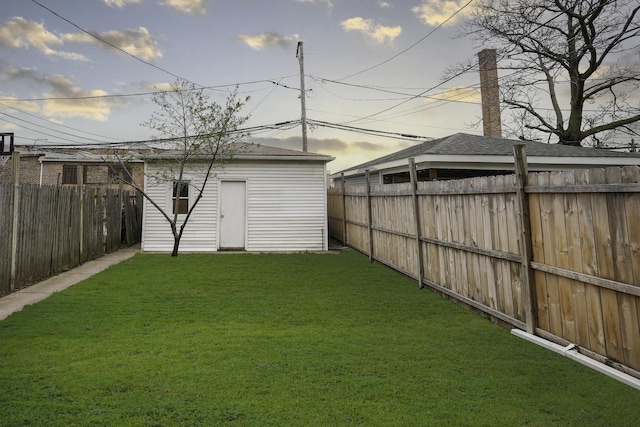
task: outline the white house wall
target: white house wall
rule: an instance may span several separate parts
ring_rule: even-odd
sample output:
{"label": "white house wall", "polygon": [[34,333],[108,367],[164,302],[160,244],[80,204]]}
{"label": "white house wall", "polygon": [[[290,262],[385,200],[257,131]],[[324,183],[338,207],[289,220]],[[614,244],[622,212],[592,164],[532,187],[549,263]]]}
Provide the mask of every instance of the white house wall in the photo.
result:
{"label": "white house wall", "polygon": [[[366,186],[366,175],[364,174],[358,175],[345,176],[345,185],[352,186]],[[371,185],[375,185],[382,184],[381,179],[381,175],[379,171],[370,172],[370,177],[369,177]],[[340,188],[341,184],[341,180],[339,176],[334,180],[334,187]]]}
{"label": "white house wall", "polygon": [[[326,249],[328,240],[326,218],[326,170],[324,162],[283,162],[249,161],[229,164],[210,179],[203,196],[188,222],[180,244],[180,252],[209,252],[218,250],[219,236],[217,225],[219,220],[219,192],[222,181],[246,181],[247,202],[246,251],[297,251]],[[142,251],[170,252],[173,247],[173,238],[167,221],[149,202],[145,201],[143,226]],[[146,179],[145,188],[150,196],[167,211],[171,211],[171,183],[154,184],[152,180]],[[147,163],[147,176],[152,176],[159,168],[152,163]],[[185,179],[202,176],[191,169],[186,172]],[[190,193],[190,204],[195,199],[193,188]],[[192,178],[193,183],[199,184]]]}

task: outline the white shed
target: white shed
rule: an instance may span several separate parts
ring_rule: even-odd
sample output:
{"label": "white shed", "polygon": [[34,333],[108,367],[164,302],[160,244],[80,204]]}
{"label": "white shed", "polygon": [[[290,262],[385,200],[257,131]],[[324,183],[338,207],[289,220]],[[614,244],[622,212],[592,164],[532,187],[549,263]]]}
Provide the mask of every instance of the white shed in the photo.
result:
{"label": "white shed", "polygon": [[[194,210],[186,226],[180,245],[180,252],[210,252],[222,250],[270,251],[326,250],[328,246],[327,214],[326,205],[327,172],[326,165],[333,157],[325,155],[261,146],[252,146],[248,149],[236,154],[232,160],[210,178],[200,201]],[[150,202],[146,200],[143,212],[142,251],[171,252],[173,245],[173,237],[168,222]],[[173,184],[171,180],[160,180],[149,178],[162,174],[166,166],[167,155],[145,157],[145,192],[170,215],[173,208]],[[204,163],[192,162],[185,169],[184,179],[196,185],[203,179]],[[191,188],[179,197],[191,206],[195,199],[195,191]]]}

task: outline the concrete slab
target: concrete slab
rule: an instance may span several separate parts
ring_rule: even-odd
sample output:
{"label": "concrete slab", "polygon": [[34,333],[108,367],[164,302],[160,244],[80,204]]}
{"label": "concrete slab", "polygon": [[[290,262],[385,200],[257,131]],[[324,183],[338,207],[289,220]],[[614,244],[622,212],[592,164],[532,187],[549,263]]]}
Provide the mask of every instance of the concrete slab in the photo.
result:
{"label": "concrete slab", "polygon": [[98,259],[87,262],[71,270],[49,278],[33,285],[29,287],[0,298],[0,321],[12,314],[23,309],[27,305],[34,304],[45,299],[55,292],[59,292],[100,272],[113,265],[132,257],[140,250],[139,246],[132,246],[104,256]]}

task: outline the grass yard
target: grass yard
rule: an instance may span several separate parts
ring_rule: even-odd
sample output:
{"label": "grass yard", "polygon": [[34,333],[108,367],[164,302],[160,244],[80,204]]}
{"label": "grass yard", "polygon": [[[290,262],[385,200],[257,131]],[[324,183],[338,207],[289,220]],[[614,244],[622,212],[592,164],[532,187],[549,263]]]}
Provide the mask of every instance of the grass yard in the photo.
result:
{"label": "grass yard", "polygon": [[178,256],[140,254],[36,305],[30,306],[0,322],[0,426],[82,426],[267,425],[290,426],[427,426],[432,425],[633,426],[640,420],[640,393],[601,374],[511,335],[505,330],[418,286],[408,279],[352,250],[338,254],[198,254]]}

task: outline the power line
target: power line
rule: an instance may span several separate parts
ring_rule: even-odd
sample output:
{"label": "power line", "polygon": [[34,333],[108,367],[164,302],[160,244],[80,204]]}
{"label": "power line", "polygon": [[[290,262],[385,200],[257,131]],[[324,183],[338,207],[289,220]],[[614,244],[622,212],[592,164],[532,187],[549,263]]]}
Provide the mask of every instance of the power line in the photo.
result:
{"label": "power line", "polygon": [[95,34],[83,28],[49,8],[36,0],[31,0],[32,2],[68,23],[79,30],[107,45],[119,51],[144,64],[152,67],[176,78],[184,80],[193,84],[197,86],[202,86],[171,72],[165,69],[154,64],[144,60],[135,55],[134,55],[115,45]]}
{"label": "power line", "polygon": [[[353,84],[338,81],[314,76],[308,76],[315,80],[319,80],[321,84],[326,82],[358,88],[366,89],[386,93],[404,96],[402,99],[409,99],[420,98],[429,99],[437,101],[446,101],[436,95],[448,93],[451,89],[449,89],[434,95],[428,96],[424,95],[425,91],[418,95],[402,92],[394,91],[374,86]],[[344,99],[349,100],[360,101],[360,99],[352,99],[336,95],[324,88],[322,88],[332,95]],[[470,92],[480,86],[478,85],[472,85],[464,89]],[[479,103],[471,101],[457,101],[453,100],[452,102],[470,103],[479,104]],[[398,98],[394,99],[387,99],[377,100],[375,101],[398,100]],[[361,101],[372,101],[369,99],[364,99]],[[432,90],[430,89],[426,91]]]}
{"label": "power line", "polygon": [[[146,96],[153,95],[160,92],[175,92],[175,90],[168,89],[170,90],[161,90],[124,94],[89,95],[85,96],[61,97],[20,98],[0,98],[0,101],[25,102],[47,101],[56,100],[79,100],[102,99],[114,98],[135,97]],[[194,88],[181,89],[181,91],[210,90],[215,90],[223,88],[262,83],[272,83],[278,86],[292,89],[284,85],[278,83],[275,81],[293,77],[292,74],[288,76],[284,76],[277,79],[266,79],[220,85],[205,86]]]}
{"label": "power line", "polygon": [[428,89],[401,102],[377,112],[358,119],[342,123],[345,124],[354,123],[360,121],[365,120],[369,118],[374,117],[403,105],[408,102],[420,97],[425,94],[460,76],[465,73],[469,71],[472,67],[468,67],[450,77],[438,84],[433,87]]}
{"label": "power line", "polygon": [[[63,140],[78,144],[83,144],[80,142],[76,141],[63,137],[38,130],[29,127],[12,121],[2,117],[0,117],[0,121],[1,120],[19,127],[24,129],[29,130],[38,134],[44,135]],[[105,142],[105,144],[110,144],[107,142]]]}
{"label": "power line", "polygon": [[[118,139],[85,131],[48,120],[23,110],[6,104],[0,103],[0,106],[2,106],[19,112],[43,121],[68,129],[83,133],[90,135],[108,139],[112,139],[117,141]],[[47,128],[41,125],[33,124],[41,127],[55,131],[54,129]],[[80,137],[82,136],[76,135],[72,135],[75,136]],[[5,113],[0,112],[1,115]],[[19,120],[23,120],[18,118],[17,118]]]}
{"label": "power line", "polygon": [[[1,118],[0,119],[32,131],[45,135],[71,142],[73,144],[64,144],[54,143],[50,141],[48,144],[39,144],[40,147],[57,147],[61,145],[68,147],[80,147],[103,146],[112,146],[136,144],[161,143],[174,141],[181,138],[155,138],[143,140],[127,140],[115,142],[102,141],[83,143],[32,129]],[[291,129],[295,127],[299,124],[300,120],[290,120],[274,124],[264,125],[259,125],[242,128],[227,132],[227,134],[232,135],[242,133],[250,133],[283,129]],[[188,137],[195,137],[198,135],[192,135]]]}
{"label": "power line", "polygon": [[[9,117],[15,120],[18,120],[25,123],[43,128],[49,131],[56,132],[61,134],[70,136],[76,138],[83,138],[87,140],[94,141],[99,141],[99,140],[92,138],[84,137],[66,132],[52,129],[32,122],[0,111],[0,115]],[[50,134],[47,135],[51,136]]]}
{"label": "power line", "polygon": [[333,123],[309,119],[308,121],[311,125],[355,132],[373,135],[415,140],[416,139],[428,139],[430,137],[407,134],[403,133],[383,131],[358,127],[343,125],[345,124]]}
{"label": "power line", "polygon": [[469,0],[468,2],[457,10],[445,20],[427,34],[417,41],[398,53],[387,59],[386,60],[360,71],[338,79],[338,81],[345,80],[350,78],[364,73],[378,67],[383,65],[391,61],[401,55],[405,53],[426,39],[452,19],[459,13],[471,4],[474,0]]}

